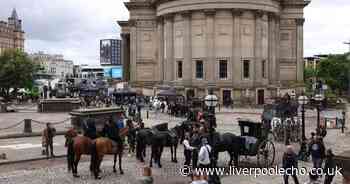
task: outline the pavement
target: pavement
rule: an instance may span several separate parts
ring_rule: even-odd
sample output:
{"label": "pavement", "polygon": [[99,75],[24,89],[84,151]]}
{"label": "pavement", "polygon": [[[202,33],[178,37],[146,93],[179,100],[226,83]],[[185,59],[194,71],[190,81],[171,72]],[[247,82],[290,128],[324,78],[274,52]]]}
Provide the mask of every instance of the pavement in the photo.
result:
{"label": "pavement", "polygon": [[[37,167],[29,163],[23,163],[15,169],[9,169],[15,165],[4,165],[0,167],[0,183],[18,184],[43,183],[115,183],[132,184],[136,183],[142,169],[145,165],[139,162],[132,156],[124,156],[123,159],[125,175],[113,174],[111,167],[112,167],[111,156],[106,156],[102,166],[103,172],[101,181],[95,181],[88,171],[88,157],[84,157],[82,162],[79,167],[79,171],[82,177],[77,179],[72,177],[66,170],[65,160],[60,158],[40,161],[43,163]],[[6,153],[9,160],[0,160],[0,162],[12,161],[22,159],[29,159],[41,157],[41,137],[29,137],[27,138],[21,138],[0,140],[0,153]],[[183,146],[179,145],[177,152],[179,163],[175,164],[170,162],[169,148],[165,149],[162,159],[163,165],[163,169],[153,168],[153,174],[155,180],[154,184],[184,184],[189,183],[189,179],[180,175],[179,171],[184,161],[183,154]],[[231,132],[238,135],[240,134],[237,118],[248,118],[256,121],[260,120],[261,109],[236,108],[234,109],[221,109],[216,115],[219,132]],[[69,118],[68,113],[38,113],[34,112],[22,112],[1,114],[0,119],[0,135],[22,132],[23,127],[18,127],[11,129],[2,131],[1,128],[12,124],[25,118],[32,118],[39,121],[45,121],[57,122]],[[327,148],[332,148],[336,154],[350,149],[350,133],[348,129],[346,134],[341,134],[339,129],[329,129],[328,134],[324,140]],[[232,183],[239,184],[277,184],[282,183],[282,176],[260,176],[256,178],[251,176],[226,176],[222,177],[222,184],[228,184]],[[179,122],[184,120],[180,118],[171,117],[165,114],[150,112],[149,119],[145,118],[146,114],[144,111],[142,114],[146,126],[151,126],[161,123],[168,122],[170,127],[174,126]],[[310,135],[310,132],[315,130],[316,124],[315,111],[307,111],[306,128],[306,136]],[[65,154],[64,141],[64,136],[57,136],[54,140],[55,143],[54,148],[56,155]],[[275,163],[281,163],[282,156],[285,146],[281,143],[276,142],[275,145],[277,158]],[[256,157],[241,157],[240,162],[248,164],[250,168],[255,167]],[[229,161],[227,153],[221,153],[219,162],[222,166]],[[33,131],[40,131],[44,128],[40,125],[33,125]],[[301,183],[306,182],[309,178],[306,176],[299,176]],[[300,167],[305,167],[310,168],[310,163],[300,162]],[[65,130],[64,124],[58,124],[55,129],[61,130]],[[337,176],[334,183],[341,184],[341,177]],[[298,150],[299,146],[294,144],[295,149]],[[347,122],[350,122],[348,118]],[[150,155],[148,150],[148,156]]]}

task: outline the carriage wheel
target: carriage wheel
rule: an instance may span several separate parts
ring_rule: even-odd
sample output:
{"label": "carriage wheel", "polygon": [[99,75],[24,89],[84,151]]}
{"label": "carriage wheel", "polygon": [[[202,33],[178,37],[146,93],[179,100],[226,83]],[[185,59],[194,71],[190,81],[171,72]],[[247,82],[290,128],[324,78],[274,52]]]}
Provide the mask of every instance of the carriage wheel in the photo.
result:
{"label": "carriage wheel", "polygon": [[257,158],[258,166],[261,167],[266,167],[266,168],[270,167],[274,164],[275,158],[275,147],[272,141],[268,140],[264,140],[259,146],[259,150],[257,154]]}

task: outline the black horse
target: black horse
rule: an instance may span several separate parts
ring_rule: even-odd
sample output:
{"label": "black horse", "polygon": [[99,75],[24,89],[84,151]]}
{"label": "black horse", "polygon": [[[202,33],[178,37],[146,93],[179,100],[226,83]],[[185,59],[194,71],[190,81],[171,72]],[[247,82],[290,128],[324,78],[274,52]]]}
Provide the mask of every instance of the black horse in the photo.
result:
{"label": "black horse", "polygon": [[150,162],[150,167],[152,167],[152,164],[153,158],[160,168],[161,166],[160,160],[163,150],[164,147],[170,147],[171,153],[171,161],[176,163],[177,161],[177,156],[176,156],[178,141],[178,135],[180,131],[180,127],[175,127],[170,130],[162,131],[160,131],[156,129],[148,129],[150,128],[142,129],[138,130],[136,137],[136,156],[139,161],[144,162],[144,158],[146,155],[146,149],[148,145],[150,145],[152,150]]}
{"label": "black horse", "polygon": [[234,160],[234,164],[237,168],[239,160],[239,155],[244,152],[245,139],[232,133],[224,133],[222,134],[216,134],[216,136],[214,136],[213,149],[213,160],[217,162],[219,155],[220,152],[227,152],[230,156],[229,166],[232,166],[233,158]]}
{"label": "black horse", "polygon": [[150,161],[150,167],[152,167],[153,160],[154,158],[155,163],[157,163],[159,168],[161,168],[162,167],[161,162],[161,158],[164,146],[165,147],[170,147],[171,153],[171,162],[177,163],[177,157],[176,152],[177,154],[178,138],[177,131],[174,127],[169,131],[162,131],[154,130],[154,132],[155,132],[151,138],[152,142],[151,146],[152,150]]}

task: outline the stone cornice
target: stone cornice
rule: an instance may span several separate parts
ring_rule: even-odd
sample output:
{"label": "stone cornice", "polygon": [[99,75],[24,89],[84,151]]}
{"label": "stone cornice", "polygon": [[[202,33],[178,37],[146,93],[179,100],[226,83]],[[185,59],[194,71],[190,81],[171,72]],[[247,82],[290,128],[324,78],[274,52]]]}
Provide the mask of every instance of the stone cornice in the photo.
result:
{"label": "stone cornice", "polygon": [[300,26],[304,25],[305,19],[303,18],[297,18],[299,19],[295,19],[296,25]]}
{"label": "stone cornice", "polygon": [[144,2],[125,2],[124,4],[127,8],[129,10],[141,8],[148,8],[153,5],[151,4],[153,3],[146,1]]}
{"label": "stone cornice", "polygon": [[233,9],[231,10],[233,15],[236,16],[241,16],[243,14],[243,10],[239,9]]}
{"label": "stone cornice", "polygon": [[206,9],[202,11],[206,14],[204,15],[210,16],[214,16],[216,14],[216,10],[214,9]]}
{"label": "stone cornice", "polygon": [[304,8],[305,7],[312,1],[310,0],[284,0],[281,2],[281,6],[284,7],[282,8],[289,7]]}

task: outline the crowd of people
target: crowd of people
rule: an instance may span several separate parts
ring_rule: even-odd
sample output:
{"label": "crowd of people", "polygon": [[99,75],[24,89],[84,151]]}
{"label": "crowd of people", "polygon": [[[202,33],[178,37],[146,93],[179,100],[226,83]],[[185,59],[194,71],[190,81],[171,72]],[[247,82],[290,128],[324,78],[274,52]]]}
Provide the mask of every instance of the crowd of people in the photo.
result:
{"label": "crowd of people", "polygon": [[[305,184],[321,184],[321,178],[324,177],[323,184],[331,184],[336,173],[336,164],[334,160],[334,155],[331,149],[326,150],[325,145],[323,141],[323,136],[317,134],[312,131],[311,137],[308,141],[307,146],[307,157],[311,156],[312,166],[311,170],[309,174],[310,181]],[[300,184],[297,176],[297,172],[293,172],[293,169],[298,169],[298,160],[300,159],[300,155],[297,155],[292,146],[288,145],[285,152],[283,156],[282,167],[287,171],[283,177],[285,184],[289,184],[289,177],[293,178],[295,184]],[[322,174],[319,173],[324,173]]]}

